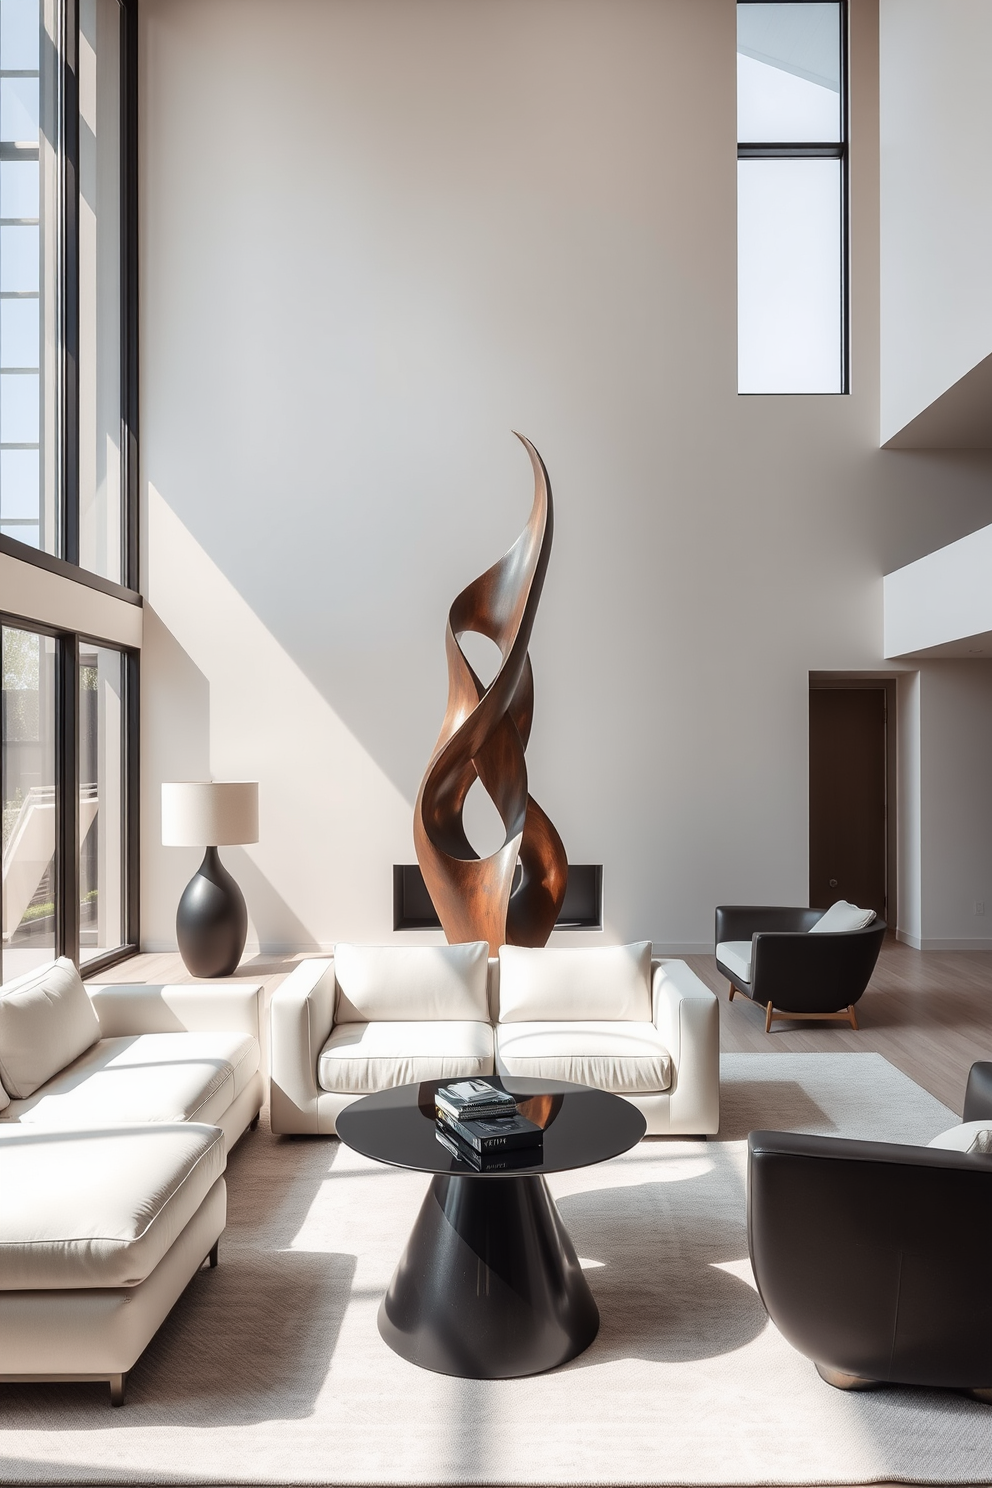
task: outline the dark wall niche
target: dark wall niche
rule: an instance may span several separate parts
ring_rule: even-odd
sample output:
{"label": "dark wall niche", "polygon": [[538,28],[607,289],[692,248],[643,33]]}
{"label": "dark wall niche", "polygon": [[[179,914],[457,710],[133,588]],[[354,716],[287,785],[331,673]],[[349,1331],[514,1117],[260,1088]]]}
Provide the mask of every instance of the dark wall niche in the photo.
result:
{"label": "dark wall niche", "polygon": [[[602,929],[603,865],[569,864],[566,892],[555,928],[568,929]],[[439,930],[440,922],[425,884],[418,863],[393,866],[393,930]]]}

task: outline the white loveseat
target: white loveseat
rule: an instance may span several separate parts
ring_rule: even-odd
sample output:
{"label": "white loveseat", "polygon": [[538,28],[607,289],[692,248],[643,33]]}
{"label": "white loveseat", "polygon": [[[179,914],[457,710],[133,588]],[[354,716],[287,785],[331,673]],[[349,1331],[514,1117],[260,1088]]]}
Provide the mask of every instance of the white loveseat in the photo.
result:
{"label": "white loveseat", "polygon": [[206,1257],[214,1264],[226,1217],[226,1151],[257,1118],[264,1094],[260,985],[116,986],[85,988],[71,962],[64,959],[0,987],[0,1379],[98,1379],[110,1381],[112,1402],[123,1401],[124,1378]]}
{"label": "white loveseat", "polygon": [[489,1073],[569,1080],[617,1092],[644,1112],[648,1135],[710,1135],[719,1128],[719,1013],[717,999],[683,961],[652,957],[649,941],[630,946],[539,950],[503,946],[498,958],[489,959],[486,942],[442,947],[362,947],[338,944],[334,957],[301,962],[274,994],[270,1011],[270,1106],[273,1131],[288,1134],[333,1135],[340,1110],[365,1093],[395,1085]]}

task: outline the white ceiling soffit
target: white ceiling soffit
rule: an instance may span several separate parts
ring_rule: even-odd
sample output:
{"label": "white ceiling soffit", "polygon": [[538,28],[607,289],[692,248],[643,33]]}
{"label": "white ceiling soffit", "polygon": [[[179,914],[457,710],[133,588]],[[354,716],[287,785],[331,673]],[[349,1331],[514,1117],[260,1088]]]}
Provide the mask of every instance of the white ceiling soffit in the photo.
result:
{"label": "white ceiling soffit", "polygon": [[839,65],[839,6],[835,3],[744,3],[737,6],[738,51],[751,58],[837,92],[840,88]]}
{"label": "white ceiling soffit", "polygon": [[885,441],[884,448],[914,448],[918,449],[963,448],[992,449],[992,355],[988,355],[900,430]]}

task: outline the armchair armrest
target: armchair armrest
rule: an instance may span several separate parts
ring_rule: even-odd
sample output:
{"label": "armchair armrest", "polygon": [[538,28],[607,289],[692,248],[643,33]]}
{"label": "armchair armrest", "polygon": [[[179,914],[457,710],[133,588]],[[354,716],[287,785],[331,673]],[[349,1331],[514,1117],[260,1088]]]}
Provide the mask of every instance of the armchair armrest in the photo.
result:
{"label": "armchair armrest", "polygon": [[884,921],[877,920],[859,930],[811,935],[796,933],[759,931],[754,934],[751,970],[751,994],[757,1003],[772,1002],[779,1011],[830,1012],[855,1003],[865,990],[873,972],[886,929]]}
{"label": "armchair armrest", "polygon": [[261,1046],[264,1027],[262,1012],[262,984],[199,983],[168,985],[87,984],[87,991],[97,1014],[103,1038],[151,1033],[232,1031],[251,1035]]}
{"label": "armchair armrest", "polygon": [[806,932],[822,917],[823,910],[786,906],[748,906],[728,905],[717,907],[715,913],[715,945],[730,941],[750,940],[757,931]]}
{"label": "armchair armrest", "polygon": [[301,962],[274,993],[270,1005],[270,1111],[272,1132],[294,1134],[319,1134],[318,1108],[317,1059],[333,1027],[336,989],[333,958],[321,958]]}
{"label": "armchair armrest", "polygon": [[653,1020],[671,1056],[673,1065],[670,1105],[673,1130],[703,1135],[714,1134],[719,1131],[719,1004],[715,995],[682,960],[652,959],[652,990]]}
{"label": "armchair armrest", "polygon": [[992,1061],[977,1061],[971,1066],[967,1084],[962,1121],[967,1122],[992,1118]]}

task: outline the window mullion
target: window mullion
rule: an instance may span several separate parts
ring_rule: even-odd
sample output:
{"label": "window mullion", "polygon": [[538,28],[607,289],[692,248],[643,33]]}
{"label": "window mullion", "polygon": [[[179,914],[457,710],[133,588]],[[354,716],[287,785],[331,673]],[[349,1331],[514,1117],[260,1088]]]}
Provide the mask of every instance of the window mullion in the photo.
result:
{"label": "window mullion", "polygon": [[79,562],[79,127],[78,59],[79,51],[79,20],[76,0],[62,0],[62,97],[61,120],[62,142],[61,264],[61,343],[62,409],[61,491],[63,535],[63,557],[73,565]]}

